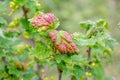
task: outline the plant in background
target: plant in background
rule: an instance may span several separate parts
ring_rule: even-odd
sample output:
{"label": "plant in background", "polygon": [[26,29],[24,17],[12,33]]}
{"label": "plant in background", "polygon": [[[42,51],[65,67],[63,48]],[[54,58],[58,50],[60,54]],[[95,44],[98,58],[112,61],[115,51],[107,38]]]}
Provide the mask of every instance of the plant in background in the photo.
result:
{"label": "plant in background", "polygon": [[[15,14],[16,10],[18,9],[22,10],[23,14],[18,18],[15,17],[9,24],[7,24],[7,20],[4,19],[4,17],[0,17],[0,53],[1,51],[0,58],[0,79],[3,80],[57,80],[52,76],[49,78],[47,74],[46,76],[47,71],[43,68],[47,66],[51,68],[54,66],[56,66],[58,70],[58,80],[66,79],[70,78],[72,80],[88,80],[88,78],[97,79],[95,80],[100,80],[104,79],[104,69],[101,63],[110,57],[116,42],[108,33],[109,29],[109,26],[106,20],[100,20],[93,22],[89,21],[83,22],[80,23],[81,30],[82,28],[85,30],[84,33],[80,32],[76,32],[72,34],[66,31],[58,30],[57,29],[59,26],[59,21],[56,16],[52,13],[42,13],[43,9],[39,3],[37,1],[33,0],[7,0],[5,1],[0,3],[1,5],[5,4],[9,4],[12,11],[9,15]],[[8,15],[6,14],[0,14],[3,15]],[[4,9],[6,6],[4,5]],[[30,18],[33,17],[32,19]]]}
{"label": "plant in background", "polygon": [[103,66],[101,65],[103,65],[102,62],[107,59],[110,59],[108,58],[112,55],[113,47],[115,46],[116,42],[113,38],[112,39],[108,32],[109,30],[110,29],[108,24],[106,20],[99,20],[95,22],[94,22],[89,21],[83,22],[80,23],[81,29],[82,27],[85,31],[85,34],[81,33],[75,33],[73,34],[75,43],[76,43],[81,46],[86,47],[86,55],[88,63],[87,62],[86,69],[86,76],[88,76],[88,77],[92,75],[95,78],[93,79],[99,80],[103,80],[104,72]]}

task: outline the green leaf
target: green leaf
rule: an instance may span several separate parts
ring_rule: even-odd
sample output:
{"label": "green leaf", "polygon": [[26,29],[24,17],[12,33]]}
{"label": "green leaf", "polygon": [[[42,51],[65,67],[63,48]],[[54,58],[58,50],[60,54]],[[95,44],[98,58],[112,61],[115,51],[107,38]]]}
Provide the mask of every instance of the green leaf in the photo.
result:
{"label": "green leaf", "polygon": [[13,74],[17,76],[18,77],[20,77],[22,74],[22,72],[18,70],[11,66],[9,69],[9,74]]}
{"label": "green leaf", "polygon": [[73,41],[78,45],[85,46],[91,46],[95,45],[96,41],[95,40],[91,38],[89,39],[84,38],[80,38]]}
{"label": "green leaf", "polygon": [[4,25],[7,25],[7,21],[2,17],[0,17],[0,27]]}
{"label": "green leaf", "polygon": [[35,45],[36,43],[36,47],[32,49],[32,52],[31,52],[33,56],[34,56],[36,61],[43,65],[50,63],[49,62],[49,61],[52,51],[49,46],[46,46],[48,45],[41,41],[36,41]]}
{"label": "green leaf", "polygon": [[94,54],[102,54],[104,50],[105,49],[101,46],[97,44],[92,47],[92,51],[90,51]]}
{"label": "green leaf", "polygon": [[0,15],[3,14],[5,14],[7,12],[6,3],[7,0],[2,2],[0,0]]}
{"label": "green leaf", "polygon": [[111,77],[106,77],[105,80],[115,80]]}
{"label": "green leaf", "polygon": [[77,55],[75,55],[71,56],[72,61],[74,62],[78,62],[79,63],[85,60],[85,58],[84,58],[79,54]]}
{"label": "green leaf", "polygon": [[104,76],[104,71],[103,67],[99,64],[98,66],[92,68],[91,71],[91,72],[96,80],[102,80],[102,79]]}
{"label": "green leaf", "polygon": [[96,26],[93,26],[88,29],[90,30],[87,30],[86,34],[88,38],[92,36],[94,36],[95,32]]}
{"label": "green leaf", "polygon": [[29,21],[27,19],[23,18],[19,21],[21,21],[23,28],[27,29],[25,30],[29,29]]}
{"label": "green leaf", "polygon": [[62,73],[62,77],[65,78],[69,78],[70,77],[72,73],[71,70],[67,69],[64,69]]}
{"label": "green leaf", "polygon": [[56,62],[59,63],[63,60],[63,56],[59,54],[56,54],[55,57]]}
{"label": "green leaf", "polygon": [[36,13],[36,8],[37,10],[35,3],[35,1],[30,0],[26,3],[26,7],[30,9],[31,13],[34,14]]}
{"label": "green leaf", "polygon": [[87,30],[94,25],[93,24],[91,21],[82,21],[84,22],[80,22],[80,27]]}
{"label": "green leaf", "polygon": [[102,19],[98,21],[97,20],[97,25],[98,27],[102,27],[106,29],[107,30],[111,29],[109,28],[109,24],[108,24],[107,20]]}
{"label": "green leaf", "polygon": [[84,80],[85,74],[85,70],[79,66],[74,66],[75,70],[73,70],[73,75],[76,79],[74,80]]}
{"label": "green leaf", "polygon": [[31,80],[36,74],[36,73],[33,67],[30,67],[23,75],[23,79],[26,80]]}
{"label": "green leaf", "polygon": [[17,40],[4,37],[1,37],[0,35],[0,46],[4,46],[3,47],[5,46],[6,48],[10,46],[16,45],[20,42]]}
{"label": "green leaf", "polygon": [[16,0],[16,5],[18,5],[22,6],[28,1],[30,0]]}

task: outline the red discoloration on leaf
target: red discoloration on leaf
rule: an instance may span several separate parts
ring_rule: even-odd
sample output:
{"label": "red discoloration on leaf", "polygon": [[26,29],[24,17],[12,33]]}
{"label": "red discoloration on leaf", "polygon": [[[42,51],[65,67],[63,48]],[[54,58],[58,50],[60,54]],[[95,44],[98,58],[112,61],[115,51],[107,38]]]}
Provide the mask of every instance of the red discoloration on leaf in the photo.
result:
{"label": "red discoloration on leaf", "polygon": [[36,18],[33,18],[31,22],[33,26],[38,27],[40,27],[45,26],[46,28],[46,29],[52,26],[51,25],[53,22],[54,24],[56,20],[56,16],[55,18],[54,14],[50,13],[45,14],[43,13],[41,14],[40,15],[35,17]]}
{"label": "red discoloration on leaf", "polygon": [[72,42],[72,38],[70,34],[68,32],[64,32],[63,36],[68,42]]}
{"label": "red discoloration on leaf", "polygon": [[[63,31],[61,34],[57,35],[57,33],[60,33],[55,30],[49,33],[49,37],[51,38],[53,43],[54,43],[55,47],[61,54],[70,53],[72,54],[73,53],[78,51],[78,49],[76,45],[76,43],[75,45],[72,41],[72,38],[70,34],[67,32]],[[58,35],[60,39],[60,41],[57,41]]]}
{"label": "red discoloration on leaf", "polygon": [[55,42],[57,38],[57,34],[56,36],[57,32],[55,29],[54,31],[50,32],[49,35],[51,38],[53,42]]}

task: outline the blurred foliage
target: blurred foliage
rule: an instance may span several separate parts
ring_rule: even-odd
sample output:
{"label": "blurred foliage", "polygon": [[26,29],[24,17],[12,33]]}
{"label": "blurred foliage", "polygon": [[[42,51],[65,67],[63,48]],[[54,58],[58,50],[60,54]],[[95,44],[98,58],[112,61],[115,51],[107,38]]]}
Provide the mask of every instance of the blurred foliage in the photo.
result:
{"label": "blurred foliage", "polygon": [[111,34],[120,41],[119,35],[120,31],[118,28],[118,25],[117,25],[120,21],[120,8],[119,10],[120,6],[120,1],[118,0],[40,0],[41,4],[45,8],[46,8],[47,11],[51,11],[57,15],[60,20],[61,24],[60,26],[61,28],[69,31],[69,32],[73,32],[78,31],[80,30],[78,26],[79,26],[80,21],[85,20],[96,20],[101,18],[104,19],[108,20],[109,24],[110,22],[110,27],[112,28],[111,30]]}

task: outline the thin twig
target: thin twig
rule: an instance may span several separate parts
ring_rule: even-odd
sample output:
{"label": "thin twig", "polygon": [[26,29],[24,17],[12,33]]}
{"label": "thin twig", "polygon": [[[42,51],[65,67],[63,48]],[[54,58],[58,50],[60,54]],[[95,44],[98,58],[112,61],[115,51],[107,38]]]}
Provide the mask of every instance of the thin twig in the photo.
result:
{"label": "thin twig", "polygon": [[2,58],[2,62],[3,61],[5,65],[8,65],[8,62],[5,56],[3,56]]}
{"label": "thin twig", "polygon": [[37,63],[37,67],[36,70],[37,68],[38,80],[43,80],[41,76],[40,69],[41,71],[41,65],[40,67],[39,63]]}
{"label": "thin twig", "polygon": [[26,10],[25,6],[22,6],[23,11],[25,19],[28,19],[27,12],[27,8]]}
{"label": "thin twig", "polygon": [[[36,68],[39,80],[43,80],[40,73],[41,67],[36,61],[37,68],[36,66]],[[25,7],[26,6],[22,6],[22,11],[23,9],[24,16],[27,21],[28,17],[27,15],[28,11]],[[35,43],[34,39],[31,39],[31,44],[34,48],[35,47]]]}
{"label": "thin twig", "polygon": [[[87,55],[88,61],[90,60],[91,56],[91,48],[89,47],[87,51]],[[89,72],[89,67],[87,65],[86,70],[86,72]],[[87,80],[88,80],[87,76],[86,79]],[[90,62],[89,63],[90,65]]]}
{"label": "thin twig", "polygon": [[58,68],[57,67],[58,71],[58,76],[59,74],[58,79],[58,80],[62,80],[62,70]]}
{"label": "thin twig", "polygon": [[88,48],[87,52],[88,54],[88,61],[91,57],[91,48]]}

